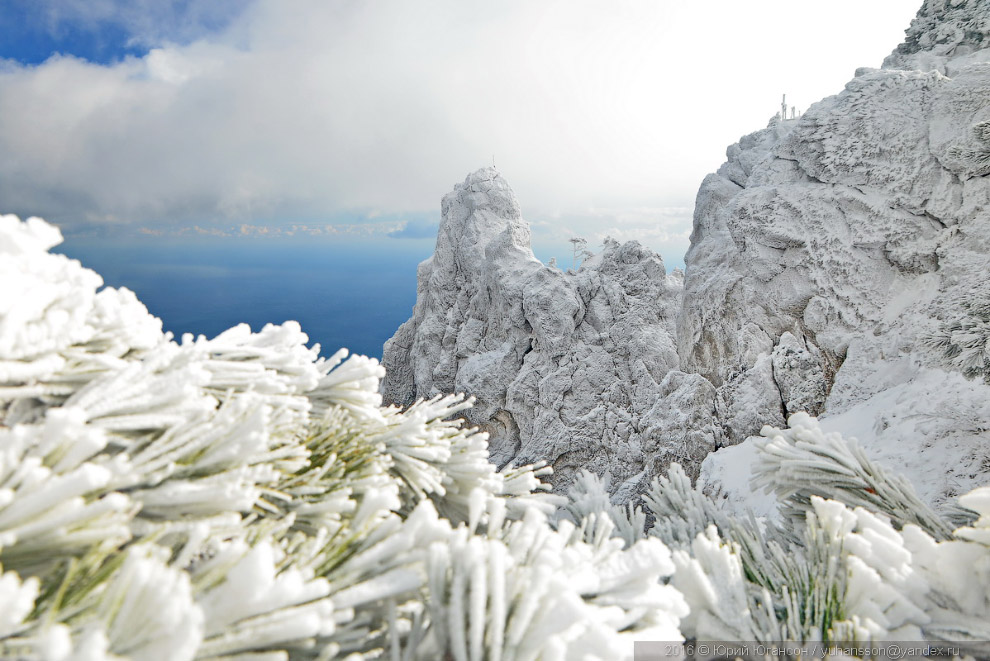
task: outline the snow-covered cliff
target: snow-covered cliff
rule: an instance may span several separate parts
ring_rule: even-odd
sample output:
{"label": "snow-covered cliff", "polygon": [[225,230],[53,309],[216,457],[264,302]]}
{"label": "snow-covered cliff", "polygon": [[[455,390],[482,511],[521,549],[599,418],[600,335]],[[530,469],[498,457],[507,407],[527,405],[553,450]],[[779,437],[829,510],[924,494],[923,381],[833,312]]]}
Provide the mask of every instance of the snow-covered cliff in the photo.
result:
{"label": "snow-covered cliff", "polygon": [[681,272],[667,273],[659,256],[635,242],[609,243],[574,274],[543,265],[532,254],[528,224],[521,218],[520,207],[504,179],[492,167],[476,171],[444,198],[436,254],[420,266],[418,298],[413,315],[386,345],[383,362],[388,372],[383,387],[386,400],[404,404],[443,392],[468,392],[479,400],[467,417],[491,434],[490,449],[496,464],[538,456],[554,463],[556,485],[567,485],[576,469],[587,467],[600,474],[611,473],[615,489],[631,477],[650,478],[674,459],[695,467],[715,445],[711,421],[693,412],[687,418],[680,412],[692,407],[656,406],[663,399],[710,400],[714,389],[700,377],[668,374],[679,363],[673,336],[681,289]]}
{"label": "snow-covered cliff", "polygon": [[752,458],[750,443],[734,448],[768,424],[780,426],[796,411],[822,416],[822,426],[860,438],[868,452],[909,473],[929,501],[940,502],[974,485],[990,468],[990,391],[983,379],[990,371],[990,288],[983,283],[990,268],[990,49],[990,1],[927,1],[883,69],[861,69],[843,91],[812,106],[800,119],[776,121],[727,149],[727,162],[700,185],[683,289],[658,256],[635,244],[611,244],[573,275],[542,266],[531,254],[528,228],[508,187],[493,169],[478,171],[445,198],[436,255],[420,267],[419,296],[413,317],[386,346],[386,399],[402,403],[438,392],[465,391],[480,399],[471,420],[492,432],[496,462],[547,459],[558,468],[557,484],[566,484],[576,466],[611,474],[613,494],[621,498],[676,459],[696,475],[705,456],[702,483],[737,502],[749,499],[748,477],[733,479]]}
{"label": "snow-covered cliff", "polygon": [[[823,414],[822,425],[859,438],[868,452],[909,473],[926,497],[938,503],[978,482],[990,468],[990,391],[981,378],[990,364],[986,334],[979,336],[977,308],[990,302],[984,281],[990,269],[990,166],[990,51],[986,51],[990,2],[926,2],[901,45],[880,69],[861,69],[843,91],[812,106],[800,119],[773,124],[729,147],[727,163],[703,182],[698,197],[677,337],[682,369],[702,374],[720,389],[720,416],[733,442],[759,431],[751,409],[777,401],[779,412],[763,420],[774,425],[798,409]],[[716,454],[707,461],[703,477],[710,487],[744,501],[750,489],[743,483],[732,489],[730,475],[752,449],[743,446]],[[970,366],[956,357],[967,346]]]}

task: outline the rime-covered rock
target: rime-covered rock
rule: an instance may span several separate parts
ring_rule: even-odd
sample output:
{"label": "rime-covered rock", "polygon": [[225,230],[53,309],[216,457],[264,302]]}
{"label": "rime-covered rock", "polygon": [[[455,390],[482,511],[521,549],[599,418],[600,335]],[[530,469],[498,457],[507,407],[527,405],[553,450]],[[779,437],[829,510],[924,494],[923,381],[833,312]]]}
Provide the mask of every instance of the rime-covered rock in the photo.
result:
{"label": "rime-covered rock", "polygon": [[986,62],[987,51],[983,50],[990,39],[990,12],[986,0],[926,0],[906,32],[906,39],[884,60],[884,67],[894,69],[938,70],[947,74],[945,68],[954,60],[967,63],[978,59]]}
{"label": "rime-covered rock", "polygon": [[[586,467],[600,474],[610,473],[616,490],[631,478],[636,484],[657,474],[656,457],[694,457],[688,464],[696,470],[701,458],[716,445],[718,427],[712,423],[714,389],[691,378],[668,379],[679,364],[673,334],[681,287],[681,272],[667,274],[661,257],[637,243],[606,242],[603,252],[585,261],[575,273],[542,265],[531,252],[529,228],[507,183],[493,168],[476,171],[442,200],[442,216],[435,254],[418,268],[419,290],[413,315],[386,344],[383,361],[388,371],[383,388],[386,401],[404,404],[442,392],[467,392],[478,399],[468,418],[489,432],[492,457],[499,465],[538,457],[554,464],[556,485],[568,484],[575,470]],[[697,426],[685,422],[695,414],[667,412],[659,402],[665,399],[706,402]],[[660,422],[671,416],[684,419],[675,431]]]}
{"label": "rime-covered rock", "polygon": [[[699,190],[683,288],[664,272],[661,259],[636,244],[611,244],[574,274],[545,267],[531,255],[528,229],[506,184],[492,169],[473,174],[446,199],[436,254],[419,269],[419,296],[413,317],[386,346],[386,399],[403,404],[441,391],[465,391],[479,398],[471,420],[491,432],[496,462],[549,460],[564,485],[577,466],[612,476],[613,496],[618,499],[677,459],[693,477],[706,454],[744,442],[767,425],[781,426],[796,412],[821,416],[824,427],[859,437],[870,452],[909,472],[929,501],[941,502],[973,485],[987,468],[990,359],[990,214],[990,2],[986,0],[928,0],[883,69],[860,69],[842,91],[815,104],[799,119],[778,120],[727,148],[727,162],[705,179]],[[716,490],[734,461],[748,463],[747,449],[724,449],[707,460],[704,481]],[[732,497],[744,502],[750,491],[743,486]]]}
{"label": "rime-covered rock", "polygon": [[[912,475],[924,496],[938,503],[976,484],[985,471],[990,420],[985,403],[990,392],[980,380],[990,363],[983,318],[990,304],[983,282],[990,268],[990,92],[990,58],[986,49],[990,2],[930,0],[923,6],[901,46],[886,60],[884,69],[861,69],[840,93],[816,103],[799,119],[774,122],[729,148],[725,165],[704,181],[699,192],[677,336],[682,369],[701,374],[719,386],[720,409],[728,443],[738,442],[800,410],[822,415],[823,427],[859,437],[870,452]],[[747,462],[744,449],[713,454],[703,473],[712,489],[731,464]],[[978,377],[967,382],[952,372]],[[733,500],[745,500],[746,493],[732,493]]]}

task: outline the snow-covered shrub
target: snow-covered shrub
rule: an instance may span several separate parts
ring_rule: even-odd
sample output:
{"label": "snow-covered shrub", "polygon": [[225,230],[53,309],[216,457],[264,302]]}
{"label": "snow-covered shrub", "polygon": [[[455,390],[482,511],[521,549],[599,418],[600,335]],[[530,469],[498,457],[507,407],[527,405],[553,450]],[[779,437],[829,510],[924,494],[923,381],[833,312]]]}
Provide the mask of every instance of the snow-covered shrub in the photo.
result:
{"label": "snow-covered shrub", "polygon": [[762,458],[755,470],[754,484],[778,496],[782,515],[797,529],[812,510],[812,498],[817,497],[834,499],[852,506],[859,506],[882,513],[901,526],[912,522],[940,539],[951,537],[952,527],[919,498],[908,481],[871,461],[855,441],[843,439],[838,433],[823,434],[817,420],[804,413],[799,413],[790,417],[787,431],[764,427],[762,439],[756,443]]}
{"label": "snow-covered shrub", "polygon": [[585,470],[578,472],[568,492],[568,498],[562,514],[571,521],[581,526],[586,538],[590,541],[598,533],[600,521],[607,519],[614,528],[612,535],[621,538],[627,547],[645,537],[647,518],[641,506],[632,502],[621,505],[611,504],[608,490],[609,476],[603,478]]}
{"label": "snow-covered shrub", "polygon": [[948,301],[941,326],[933,333],[925,338],[926,344],[942,353],[947,362],[954,368],[970,378],[982,378],[985,382],[990,383],[990,288],[985,281],[975,282],[973,287],[967,289],[965,294]]}
{"label": "snow-covered shrub", "polygon": [[589,521],[553,527],[548,518],[565,499],[547,493],[545,465],[497,469],[489,462],[486,437],[453,417],[472,402],[454,395],[419,402],[405,410],[382,406],[378,386],[384,370],[373,360],[340,352],[325,361],[294,322],[253,332],[243,324],[210,339],[187,336],[175,343],[130,291],[102,289],[100,276],[47,249],[61,241],[58,230],[38,219],[0,218],[0,658],[38,659],[345,658],[464,658],[574,656],[579,649],[590,658],[630,658],[635,635],[676,638],[684,604],[677,592],[659,581],[673,570],[669,554],[657,539],[627,547],[610,537],[611,519],[600,518],[597,534],[585,539]]}
{"label": "snow-covered shrub", "polygon": [[643,539],[624,550],[622,541],[610,537],[612,523],[606,518],[599,518],[598,532],[588,541],[583,531],[566,521],[555,530],[547,525],[544,513],[532,507],[521,520],[490,524],[487,539],[471,535],[465,527],[430,549],[429,575],[432,636],[414,658],[439,659],[445,649],[456,659],[623,658],[629,658],[635,640],[680,640],[678,622],[687,610],[680,593],[658,581],[674,571],[669,552],[657,539]]}
{"label": "snow-covered shrub", "polygon": [[657,521],[649,532],[671,546],[676,570],[670,582],[684,594],[691,611],[680,627],[687,638],[723,640],[755,640],[768,645],[785,642],[853,643],[920,640],[947,641],[978,656],[988,654],[990,612],[990,486],[960,497],[960,506],[976,520],[954,531],[950,524],[918,499],[909,483],[872,463],[854,442],[822,431],[814,417],[795,413],[787,430],[764,427],[754,482],[778,496],[780,521],[729,518],[702,491],[693,489],[679,467],[673,466],[668,477],[655,481],[644,500]]}
{"label": "snow-covered shrub", "polygon": [[488,459],[486,437],[454,417],[471,403],[462,396],[440,396],[402,409],[381,406],[378,362],[342,351],[325,361],[294,322],[252,331],[240,325],[212,339],[163,335],[160,323],[126,290],[99,289],[99,276],[48,250],[61,237],[43,221],[0,217],[0,658],[35,659],[506,659],[631,659],[635,640],[728,639],[761,641],[989,640],[990,613],[990,487],[960,498],[963,527],[952,525],[921,502],[906,482],[870,462],[853,442],[822,433],[813,417],[794,415],[787,430],[765,428],[756,482],[779,497],[782,522],[729,518],[674,465],[643,494],[642,506],[614,506],[603,478],[580,473],[566,498],[547,492],[544,464],[496,469]]}

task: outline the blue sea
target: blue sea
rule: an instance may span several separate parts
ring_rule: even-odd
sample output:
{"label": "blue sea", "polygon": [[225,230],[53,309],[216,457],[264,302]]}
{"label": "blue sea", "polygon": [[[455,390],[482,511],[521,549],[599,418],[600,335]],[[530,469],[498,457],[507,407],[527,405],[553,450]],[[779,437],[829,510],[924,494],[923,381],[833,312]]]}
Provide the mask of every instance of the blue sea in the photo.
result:
{"label": "blue sea", "polygon": [[130,288],[176,338],[187,332],[211,337],[234,325],[245,321],[256,331],[266,324],[297,320],[313,342],[321,344],[321,355],[329,356],[342,346],[355,353],[381,358],[383,344],[411,314],[416,297],[416,264],[433,254],[434,240],[401,240],[388,238],[373,242],[314,239],[165,239],[150,237],[131,239],[69,239],[56,249],[100,273],[108,286]]}

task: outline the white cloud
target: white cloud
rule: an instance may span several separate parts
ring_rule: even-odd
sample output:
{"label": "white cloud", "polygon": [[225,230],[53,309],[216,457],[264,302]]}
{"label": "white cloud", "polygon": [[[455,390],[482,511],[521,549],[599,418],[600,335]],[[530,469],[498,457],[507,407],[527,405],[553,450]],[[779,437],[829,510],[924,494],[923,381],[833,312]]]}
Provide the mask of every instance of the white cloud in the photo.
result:
{"label": "white cloud", "polygon": [[660,253],[668,266],[684,266],[682,257],[687,250],[692,226],[693,209],[689,207],[617,207],[613,208],[593,208],[580,213],[557,214],[549,219],[541,217],[531,222],[536,252],[544,258],[550,255],[569,254],[568,239],[575,236],[587,239],[591,248],[595,251],[607,237],[623,242],[635,240]]}
{"label": "white cloud", "polygon": [[[385,214],[438,209],[440,197],[472,170],[495,161],[515,189],[527,216],[549,219],[608,208],[612,234],[631,233],[640,225],[658,242],[665,231],[679,251],[684,226],[642,225],[637,208],[690,208],[703,175],[717,168],[729,143],[767,123],[784,91],[800,107],[840,89],[858,65],[876,65],[897,44],[918,0],[837,0],[829,4],[718,1],[674,4],[655,0],[582,0],[478,2],[459,0],[349,2],[316,0],[259,0],[229,26],[185,45],[161,45],[144,57],[104,67],[69,58],[53,59],[36,67],[8,67],[0,72],[0,202],[2,210],[45,215],[61,223],[167,223],[313,221],[356,208]],[[142,40],[155,36],[137,17],[130,21]]]}

